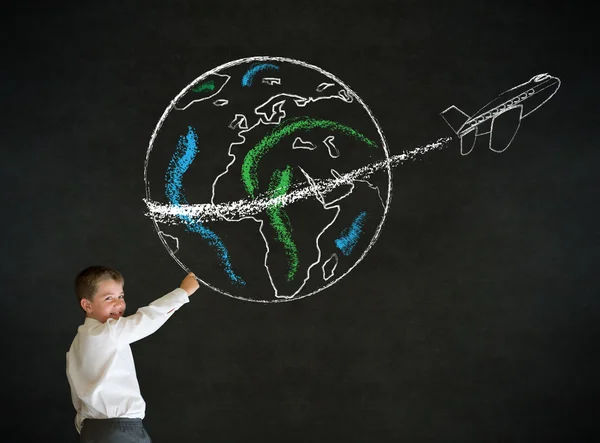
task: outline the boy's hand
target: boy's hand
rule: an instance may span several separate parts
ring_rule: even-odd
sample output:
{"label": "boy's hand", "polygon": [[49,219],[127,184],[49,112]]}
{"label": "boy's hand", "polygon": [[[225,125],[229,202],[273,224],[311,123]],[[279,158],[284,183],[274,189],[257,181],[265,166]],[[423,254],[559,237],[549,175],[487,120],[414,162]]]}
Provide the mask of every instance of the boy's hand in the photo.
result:
{"label": "boy's hand", "polygon": [[187,292],[188,296],[190,296],[199,288],[199,284],[193,272],[191,272],[184,278],[180,285],[180,288],[185,290]]}

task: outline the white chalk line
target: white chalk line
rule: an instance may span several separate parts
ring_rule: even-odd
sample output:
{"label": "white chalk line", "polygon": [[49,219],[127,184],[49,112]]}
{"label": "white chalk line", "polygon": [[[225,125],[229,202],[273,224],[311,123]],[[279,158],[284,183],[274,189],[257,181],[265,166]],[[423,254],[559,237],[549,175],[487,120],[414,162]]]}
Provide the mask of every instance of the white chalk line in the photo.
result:
{"label": "white chalk line", "polygon": [[340,186],[352,184],[355,180],[367,178],[374,173],[388,167],[394,167],[400,164],[414,159],[418,156],[433,150],[438,150],[444,148],[452,138],[442,138],[437,141],[391,157],[388,159],[370,164],[330,179],[314,179],[314,184],[303,183],[297,184],[285,195],[273,198],[262,195],[252,200],[244,199],[231,202],[214,204],[210,203],[200,204],[174,205],[160,203],[148,199],[144,199],[149,211],[145,215],[151,217],[158,223],[173,225],[180,224],[183,218],[190,222],[236,221],[262,212],[274,205],[287,206],[297,201],[320,195],[326,195]]}

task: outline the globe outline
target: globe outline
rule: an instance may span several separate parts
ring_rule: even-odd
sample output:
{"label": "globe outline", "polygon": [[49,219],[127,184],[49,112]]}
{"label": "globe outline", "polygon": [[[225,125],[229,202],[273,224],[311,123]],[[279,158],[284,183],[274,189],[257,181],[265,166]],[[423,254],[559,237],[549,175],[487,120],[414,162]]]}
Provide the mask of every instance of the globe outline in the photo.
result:
{"label": "globe outline", "polygon": [[[146,195],[146,201],[152,201],[150,185],[148,178],[148,167],[154,143],[163,124],[180,99],[193,87],[207,77],[234,66],[245,63],[260,62],[282,62],[297,65],[314,70],[344,87],[351,97],[359,103],[367,113],[378,133],[383,151],[385,155],[388,187],[384,210],[380,220],[367,246],[362,253],[349,268],[342,273],[311,292],[288,298],[283,297],[270,300],[249,298],[233,294],[223,289],[217,287],[204,280],[196,275],[197,280],[202,284],[223,295],[239,300],[257,303],[276,303],[296,301],[316,294],[334,285],[351,272],[365,257],[377,241],[380,235],[390,207],[393,187],[392,178],[392,170],[389,160],[389,149],[382,128],[371,110],[355,91],[336,76],[315,65],[287,57],[269,56],[252,56],[230,61],[214,68],[197,77],[185,87],[172,99],[162,115],[152,133],[146,154],[144,165],[144,180]],[[178,258],[164,236],[155,217],[151,215],[152,222],[160,240],[169,254],[182,269],[188,273],[193,271]]]}

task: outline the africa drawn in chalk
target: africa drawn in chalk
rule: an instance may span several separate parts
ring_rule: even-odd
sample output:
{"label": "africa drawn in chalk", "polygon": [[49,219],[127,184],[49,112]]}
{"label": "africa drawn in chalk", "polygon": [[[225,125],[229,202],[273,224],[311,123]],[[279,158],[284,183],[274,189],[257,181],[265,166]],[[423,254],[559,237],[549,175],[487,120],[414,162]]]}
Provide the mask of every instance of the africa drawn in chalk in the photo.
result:
{"label": "africa drawn in chalk", "polygon": [[[165,110],[151,138],[145,161],[146,205],[160,239],[171,256],[185,271],[194,271],[201,282],[219,292],[238,299],[267,303],[295,300],[318,293],[343,278],[362,260],[377,240],[389,209],[392,195],[392,168],[431,151],[446,147],[451,139],[445,137],[391,157],[383,132],[372,112],[356,93],[335,76],[315,66],[291,59],[275,57],[252,57],[227,63],[200,76],[181,91]],[[506,147],[497,150],[502,133],[495,135],[494,122],[505,120],[504,127],[516,119],[500,118],[503,113],[516,115],[517,123],[529,113],[523,113],[524,99],[549,89],[548,81],[555,78],[543,74],[521,95],[505,96],[471,117],[453,106],[441,114],[461,141],[461,153],[468,154],[463,142],[467,137],[486,135],[490,138],[490,149],[500,152],[508,146],[518,127],[513,131]],[[488,130],[481,130],[483,123],[488,123]]]}

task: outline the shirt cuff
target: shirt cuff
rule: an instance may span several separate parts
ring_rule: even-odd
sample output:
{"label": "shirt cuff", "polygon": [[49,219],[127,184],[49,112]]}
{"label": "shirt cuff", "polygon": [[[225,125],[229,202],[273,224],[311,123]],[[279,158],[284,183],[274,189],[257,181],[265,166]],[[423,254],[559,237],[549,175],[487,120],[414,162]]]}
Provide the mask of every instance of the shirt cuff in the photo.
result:
{"label": "shirt cuff", "polygon": [[189,301],[189,297],[187,293],[184,289],[181,288],[177,288],[170,293],[173,294],[177,300],[183,304],[188,303]]}

